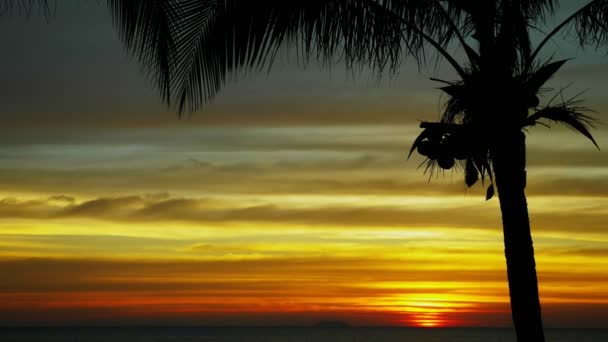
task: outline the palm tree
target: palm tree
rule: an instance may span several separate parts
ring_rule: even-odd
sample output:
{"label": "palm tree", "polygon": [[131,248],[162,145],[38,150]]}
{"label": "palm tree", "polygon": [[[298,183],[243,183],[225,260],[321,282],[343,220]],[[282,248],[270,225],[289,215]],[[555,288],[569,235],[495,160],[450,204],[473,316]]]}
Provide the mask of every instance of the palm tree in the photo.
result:
{"label": "palm tree", "polygon": [[[597,146],[588,129],[595,122],[577,97],[566,99],[559,93],[541,107],[538,95],[542,87],[567,61],[538,61],[539,53],[551,38],[567,29],[585,46],[601,47],[608,43],[608,0],[589,0],[553,30],[534,48],[530,38],[530,31],[542,33],[537,27],[555,15],[560,0],[212,0],[107,0],[118,30],[127,49],[138,58],[165,102],[180,114],[198,110],[215,96],[232,74],[244,70],[264,70],[271,67],[279,47],[295,47],[303,61],[317,60],[329,64],[340,58],[349,66],[366,65],[379,73],[394,73],[406,57],[424,64],[427,51],[433,51],[455,69],[460,80],[443,82],[442,90],[449,96],[441,122],[421,124],[423,131],[413,144],[410,155],[416,150],[427,158],[427,170],[456,168],[464,171],[465,183],[470,187],[479,180],[490,179],[486,199],[492,198],[497,189],[503,218],[504,238],[513,320],[519,342],[544,341],[534,256],[525,192],[526,180],[525,133],[530,126],[553,122],[563,124],[583,134]],[[39,3],[48,8],[46,0],[5,0],[0,12]],[[466,61],[460,61],[446,49],[460,46]]]}

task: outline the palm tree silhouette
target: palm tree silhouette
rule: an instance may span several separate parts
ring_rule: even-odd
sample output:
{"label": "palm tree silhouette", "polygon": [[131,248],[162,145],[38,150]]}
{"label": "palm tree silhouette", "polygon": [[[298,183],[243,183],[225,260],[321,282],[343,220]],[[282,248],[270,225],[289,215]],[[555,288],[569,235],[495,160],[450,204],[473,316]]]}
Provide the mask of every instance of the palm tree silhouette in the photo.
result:
{"label": "palm tree silhouette", "polygon": [[[560,123],[578,131],[597,145],[588,129],[595,121],[577,98],[564,99],[560,91],[543,106],[537,96],[544,85],[567,61],[538,61],[539,53],[551,38],[566,29],[579,39],[581,46],[591,45],[600,46],[608,44],[608,0],[590,0],[555,28],[534,49],[529,32],[554,16],[560,0],[211,0],[107,0],[119,32],[128,50],[137,57],[167,104],[180,114],[197,110],[214,97],[233,73],[243,70],[263,70],[270,67],[279,48],[284,46],[295,47],[305,63],[313,59],[329,64],[340,58],[349,66],[366,65],[379,73],[395,72],[405,57],[424,64],[428,50],[432,50],[454,68],[460,79],[456,81],[437,80],[449,98],[440,123],[422,122],[423,131],[413,144],[410,155],[416,150],[426,158],[427,170],[456,168],[463,171],[467,186],[489,179],[486,199],[491,199],[497,190],[502,213],[506,259],[513,320],[519,342],[544,341],[534,256],[525,192],[526,180],[525,130],[537,124]],[[6,1],[0,12],[34,4],[49,8],[46,0]],[[461,62],[446,49],[458,44],[466,61]]]}

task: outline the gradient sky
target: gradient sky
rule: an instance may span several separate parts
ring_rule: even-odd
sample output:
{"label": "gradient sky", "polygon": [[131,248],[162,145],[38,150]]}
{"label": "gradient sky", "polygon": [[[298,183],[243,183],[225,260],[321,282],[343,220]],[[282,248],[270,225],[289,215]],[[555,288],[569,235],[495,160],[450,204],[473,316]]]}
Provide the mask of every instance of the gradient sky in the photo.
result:
{"label": "gradient sky", "polygon": [[[422,160],[405,156],[418,131],[418,121],[438,119],[442,101],[429,76],[451,78],[450,70],[427,68],[420,70],[407,61],[399,74],[379,80],[364,70],[354,76],[338,64],[330,71],[314,67],[300,69],[286,51],[270,75],[242,75],[239,82],[229,85],[214,102],[190,118],[179,120],[164,108],[136,65],[122,50],[105,7],[94,1],[62,1],[50,23],[40,17],[0,19],[0,325],[65,324],[101,324],[306,325],[324,319],[340,319],[363,325],[510,326],[510,318],[500,216],[497,200],[485,202],[481,186],[466,190],[461,175],[449,173],[431,180],[416,167]],[[565,129],[536,127],[529,131],[528,194],[545,322],[552,327],[608,327],[608,158],[585,139]],[[572,84],[565,94],[573,95],[585,89],[586,104],[606,123],[608,60],[603,51],[580,51],[572,40],[556,40],[547,51],[557,57],[575,57],[550,84],[557,89]],[[601,148],[608,149],[608,129],[603,124],[593,132]]]}

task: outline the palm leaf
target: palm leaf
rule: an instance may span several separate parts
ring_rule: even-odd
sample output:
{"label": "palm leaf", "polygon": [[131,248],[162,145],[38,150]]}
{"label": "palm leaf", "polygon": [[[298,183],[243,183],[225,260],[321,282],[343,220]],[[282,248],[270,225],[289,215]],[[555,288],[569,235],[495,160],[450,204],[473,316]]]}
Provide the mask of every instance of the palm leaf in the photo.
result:
{"label": "palm leaf", "polygon": [[523,17],[530,18],[532,22],[545,21],[550,15],[554,14],[557,9],[559,1],[557,0],[529,0],[525,1],[519,1],[519,3]]}
{"label": "palm leaf", "polygon": [[0,16],[15,13],[19,14],[23,14],[27,16],[31,15],[34,11],[39,10],[46,16],[48,16],[50,12],[50,8],[48,0],[2,0],[0,3]]}
{"label": "palm leaf", "polygon": [[176,46],[177,36],[176,27],[180,21],[182,8],[178,5],[185,1],[173,0],[108,0],[108,5],[113,15],[115,25],[118,29],[121,39],[129,52],[137,57],[144,70],[153,81],[159,90],[164,101],[170,104],[171,100],[171,71],[177,51]]}
{"label": "palm leaf", "polygon": [[487,188],[486,193],[486,201],[488,201],[494,197],[495,191],[494,184],[492,184]]}
{"label": "palm leaf", "polygon": [[475,183],[476,184],[479,179],[479,172],[475,164],[471,158],[470,158],[466,160],[465,171],[465,182],[468,187],[472,187]]}
{"label": "palm leaf", "polygon": [[[230,77],[249,70],[262,70],[271,66],[280,48],[294,48],[298,53],[299,59],[305,63],[313,59],[326,63],[342,60],[350,67],[357,65],[368,65],[380,72],[387,69],[394,73],[406,55],[412,56],[420,63],[425,63],[425,48],[429,42],[437,51],[447,47],[453,39],[470,33],[469,14],[453,1],[402,0],[188,0],[108,0],[123,40],[131,53],[135,55],[155,82],[166,102],[175,106],[179,112],[196,110],[216,95]],[[468,44],[465,48],[469,57],[475,57],[476,53]],[[445,58],[451,57],[442,51]]]}
{"label": "palm leaf", "polygon": [[582,45],[593,45],[598,48],[603,47],[608,43],[608,0],[594,0],[584,7],[577,14],[574,18],[574,28],[581,44]]}
{"label": "palm leaf", "polygon": [[543,65],[533,72],[528,75],[523,75],[528,77],[525,81],[526,92],[529,94],[536,94],[545,83],[552,78],[555,74],[569,59],[554,62],[550,62]]}
{"label": "palm leaf", "polygon": [[511,70],[518,68],[523,69],[522,67],[527,63],[531,53],[531,43],[529,38],[528,27],[530,19],[526,15],[526,9],[524,5],[527,1],[522,1],[515,0],[511,1],[504,1],[500,3],[499,12],[500,23],[499,30],[496,40],[496,44],[499,51],[495,58],[500,60],[501,64],[507,67]]}
{"label": "palm leaf", "polygon": [[380,6],[397,15],[402,18],[404,22],[408,23],[407,31],[410,37],[416,39],[420,38],[413,28],[421,29],[428,35],[434,38],[443,46],[447,46],[459,34],[465,36],[469,34],[470,30],[467,26],[467,19],[469,15],[458,1],[451,0],[447,1],[441,0],[362,0],[365,2],[375,2]]}
{"label": "palm leaf", "polygon": [[580,133],[589,139],[599,150],[599,146],[589,130],[589,128],[593,128],[598,121],[591,116],[587,114],[588,110],[584,108],[574,106],[570,103],[564,103],[557,106],[549,106],[544,108],[529,116],[526,122],[525,126],[532,126],[544,120],[552,121],[563,125]]}
{"label": "palm leaf", "polygon": [[371,65],[381,70],[388,67],[396,70],[402,53],[402,36],[400,19],[393,13],[378,11],[364,1],[350,0],[296,0],[287,2],[276,0],[225,0],[212,2],[205,9],[213,7],[210,14],[202,8],[197,11],[188,11],[188,15],[181,20],[177,26],[179,56],[173,74],[172,90],[177,99],[180,112],[186,109],[195,110],[217,93],[229,76],[244,70],[260,70],[271,65],[280,47],[293,47],[297,49],[300,59],[306,62],[313,58],[325,63],[341,57],[349,66],[356,63]]}
{"label": "palm leaf", "polygon": [[608,42],[608,0],[592,0],[585,4],[578,10],[564,20],[558,25],[543,39],[532,53],[529,62],[529,67],[546,44],[557,34],[568,28],[574,28],[581,46],[590,45],[595,45],[597,49]]}
{"label": "palm leaf", "polygon": [[422,141],[430,137],[431,137],[431,135],[428,129],[424,129],[418,136],[413,143],[408,155],[408,159],[410,158],[414,151],[415,151]]}

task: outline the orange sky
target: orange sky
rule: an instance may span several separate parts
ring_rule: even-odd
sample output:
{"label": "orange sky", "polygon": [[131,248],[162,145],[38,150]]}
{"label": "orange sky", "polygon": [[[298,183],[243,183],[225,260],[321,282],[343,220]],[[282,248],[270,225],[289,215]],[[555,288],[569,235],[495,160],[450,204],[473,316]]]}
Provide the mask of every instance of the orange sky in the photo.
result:
{"label": "orange sky", "polygon": [[[427,76],[446,75],[443,69],[420,72],[410,65],[392,79],[380,81],[354,80],[340,70],[330,74],[312,67],[304,72],[285,61],[269,76],[249,77],[229,88],[203,112],[181,122],[165,111],[135,65],[125,57],[105,13],[95,5],[66,7],[50,25],[38,19],[0,21],[0,39],[12,53],[0,57],[3,95],[0,112],[0,325],[73,324],[253,325],[309,325],[320,320],[337,319],[360,325],[448,326],[510,326],[510,315],[498,201],[485,202],[483,188],[465,189],[461,175],[450,172],[432,179],[417,169],[421,159],[406,160],[406,154],[418,131],[418,121],[437,119],[440,106],[439,93]],[[608,315],[608,158],[584,139],[567,130],[536,127],[529,132],[528,194],[545,322],[549,327],[606,327]],[[586,57],[564,42],[563,57],[577,57],[553,83],[557,87],[575,82],[572,93],[589,88],[587,103],[604,122],[607,104],[604,77],[608,70],[597,53]],[[593,132],[602,148],[608,147],[608,130],[604,124]],[[1,32],[21,32],[18,38]]]}

